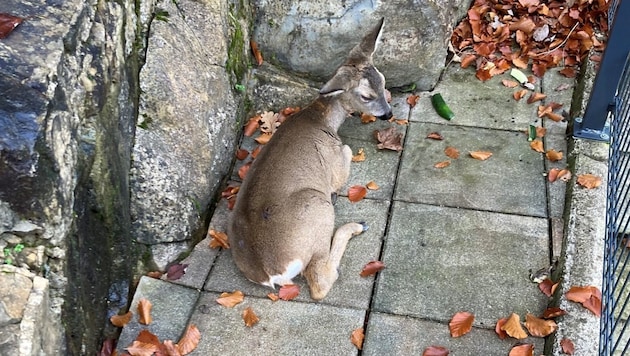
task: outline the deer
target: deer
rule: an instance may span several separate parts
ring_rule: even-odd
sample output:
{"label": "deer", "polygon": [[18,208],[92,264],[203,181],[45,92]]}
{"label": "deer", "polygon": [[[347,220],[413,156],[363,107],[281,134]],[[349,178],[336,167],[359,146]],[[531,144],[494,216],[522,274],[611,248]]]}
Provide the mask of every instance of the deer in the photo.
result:
{"label": "deer", "polygon": [[385,78],[373,64],[373,57],[385,20],[381,19],[375,27],[365,35],[359,44],[352,48],[344,62],[337,68],[332,78],[321,87],[318,97],[304,108],[288,117],[258,154],[242,182],[228,224],[227,233],[233,260],[240,271],[252,282],[271,287],[293,284],[292,280],[301,273],[306,280],[313,300],[321,300],[328,294],[339,275],[338,269],[349,239],[368,230],[366,222],[349,222],[335,229],[334,203],[338,192],[349,178],[352,153],[351,148],[343,143],[337,131],[347,117],[357,112],[368,113],[382,119],[392,118],[392,111],[386,97]]}

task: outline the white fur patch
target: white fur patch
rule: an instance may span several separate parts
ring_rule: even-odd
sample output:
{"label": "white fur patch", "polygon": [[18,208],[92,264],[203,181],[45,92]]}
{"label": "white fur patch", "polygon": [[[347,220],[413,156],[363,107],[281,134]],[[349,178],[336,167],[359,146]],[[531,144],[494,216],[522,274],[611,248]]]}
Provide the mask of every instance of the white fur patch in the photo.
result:
{"label": "white fur patch", "polygon": [[268,281],[260,284],[274,288],[276,284],[281,286],[287,284],[293,284],[292,279],[300,273],[302,272],[303,266],[303,261],[297,259],[290,262],[283,273],[271,276]]}

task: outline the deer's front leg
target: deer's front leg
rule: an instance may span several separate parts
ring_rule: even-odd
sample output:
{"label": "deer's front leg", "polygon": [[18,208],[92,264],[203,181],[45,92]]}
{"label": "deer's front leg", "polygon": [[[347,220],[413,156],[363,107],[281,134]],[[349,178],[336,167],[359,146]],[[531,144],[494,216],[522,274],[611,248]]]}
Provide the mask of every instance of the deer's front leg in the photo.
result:
{"label": "deer's front leg", "polygon": [[348,145],[342,145],[344,146],[339,146],[337,158],[337,161],[335,165],[335,169],[333,170],[332,185],[335,191],[339,190],[346,182],[349,176],[350,172],[350,168],[352,156],[352,151]]}

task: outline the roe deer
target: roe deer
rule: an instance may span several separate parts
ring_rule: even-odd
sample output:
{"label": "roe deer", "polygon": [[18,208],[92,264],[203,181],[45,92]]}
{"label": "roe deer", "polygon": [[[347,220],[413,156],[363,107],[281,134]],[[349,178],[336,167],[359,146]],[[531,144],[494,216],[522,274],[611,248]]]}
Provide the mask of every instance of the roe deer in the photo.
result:
{"label": "roe deer", "polygon": [[228,235],[234,262],[249,280],[267,286],[290,284],[295,276],[303,272],[309,286],[312,299],[319,300],[325,297],[338,277],[338,266],[350,238],[367,230],[366,223],[348,223],[338,228],[333,236],[335,219],[333,201],[337,191],[344,185],[349,176],[352,153],[351,149],[342,143],[337,132],[346,117],[355,112],[365,112],[387,120],[393,115],[386,98],[384,77],[373,65],[372,56],[384,22],[382,18],[377,25],[352,49],[344,63],[337,69],[333,77],[321,88],[319,97],[305,108],[286,119],[263,148],[251,166],[240,188],[228,227]]}

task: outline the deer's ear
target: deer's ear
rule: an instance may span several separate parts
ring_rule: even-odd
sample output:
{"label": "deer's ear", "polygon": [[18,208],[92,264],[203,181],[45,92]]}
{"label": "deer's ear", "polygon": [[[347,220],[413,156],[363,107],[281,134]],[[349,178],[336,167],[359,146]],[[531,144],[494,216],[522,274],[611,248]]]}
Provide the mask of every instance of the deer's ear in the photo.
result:
{"label": "deer's ear", "polygon": [[372,62],[372,56],[376,49],[378,45],[384,22],[384,18],[381,18],[377,23],[371,30],[370,32],[365,35],[359,44],[358,44],[351,50],[347,60],[348,63]]}
{"label": "deer's ear", "polygon": [[347,74],[343,67],[340,67],[337,71],[333,77],[326,83],[324,85],[319,91],[320,95],[328,96],[332,96],[340,94],[345,91],[349,89],[350,85],[350,79]]}

